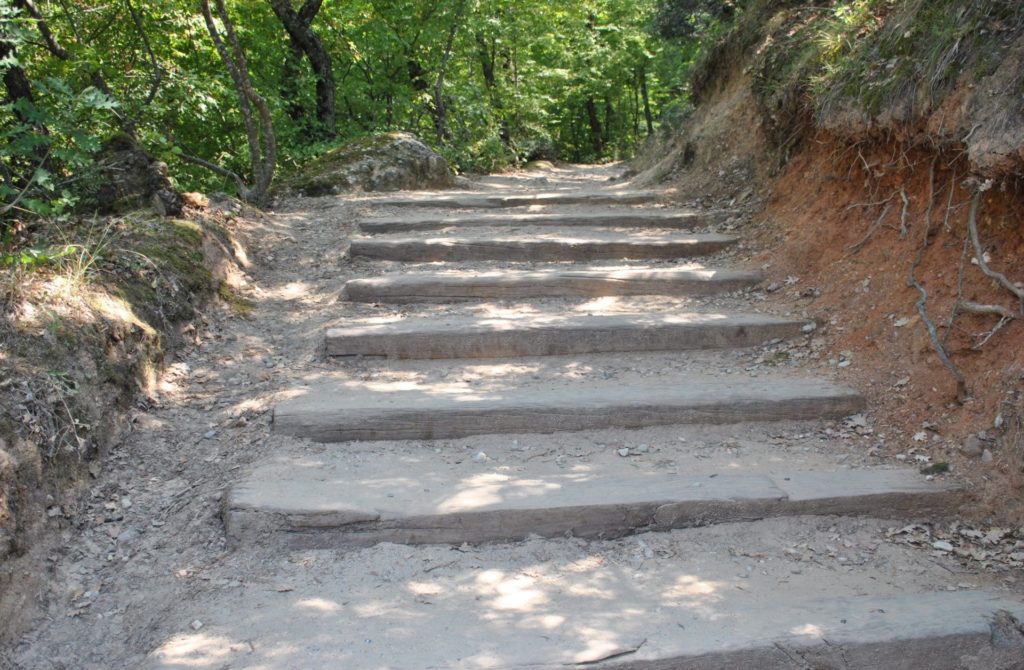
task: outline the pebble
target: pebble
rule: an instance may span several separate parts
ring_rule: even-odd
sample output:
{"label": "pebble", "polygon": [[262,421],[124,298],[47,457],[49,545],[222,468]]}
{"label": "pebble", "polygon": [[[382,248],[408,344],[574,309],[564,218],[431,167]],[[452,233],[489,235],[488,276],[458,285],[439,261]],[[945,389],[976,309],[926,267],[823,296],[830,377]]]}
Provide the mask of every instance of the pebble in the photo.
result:
{"label": "pebble", "polygon": [[640,444],[637,448],[637,452],[642,454],[650,452],[649,451],[649,445],[645,444]]}
{"label": "pebble", "polygon": [[203,622],[197,619],[193,621],[192,621],[190,625],[190,626],[194,631],[198,631],[204,626]]}
{"label": "pebble", "polygon": [[988,449],[984,449],[981,456],[981,461],[984,463],[992,463],[994,459],[992,452]]}
{"label": "pebble", "polygon": [[488,462],[489,458],[485,452],[481,451],[475,454],[472,458],[472,462],[481,463]]}
{"label": "pebble", "polygon": [[952,552],[954,548],[952,544],[946,541],[939,540],[932,543],[932,547],[940,551],[947,552]]}
{"label": "pebble", "polygon": [[817,327],[815,323],[811,322],[804,325],[801,329],[802,333],[807,334],[813,333]]}
{"label": "pebble", "polygon": [[618,455],[622,457],[628,457],[630,454],[630,449],[628,448],[621,448],[617,450]]}

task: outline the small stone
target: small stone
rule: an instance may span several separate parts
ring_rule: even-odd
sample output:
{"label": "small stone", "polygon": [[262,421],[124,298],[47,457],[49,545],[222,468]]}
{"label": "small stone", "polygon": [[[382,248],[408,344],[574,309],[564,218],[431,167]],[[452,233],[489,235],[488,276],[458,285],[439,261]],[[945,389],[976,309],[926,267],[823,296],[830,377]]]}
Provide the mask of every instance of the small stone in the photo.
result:
{"label": "small stone", "polygon": [[977,434],[970,434],[965,440],[963,446],[963,453],[967,456],[974,458],[977,458],[982,456],[985,450],[984,443]]}
{"label": "small stone", "polygon": [[122,496],[120,500],[121,507],[125,509],[129,509],[132,507],[133,503],[129,496]]}
{"label": "small stone", "polygon": [[217,434],[216,430],[210,430],[205,433],[204,433],[203,437],[206,439],[210,439],[215,438]]}
{"label": "small stone", "polygon": [[994,458],[992,452],[988,449],[984,449],[981,456],[981,461],[987,464],[993,462]]}
{"label": "small stone", "polygon": [[937,550],[945,552],[952,552],[954,548],[952,544],[946,541],[940,540],[932,543],[932,547]]}
{"label": "small stone", "polygon": [[198,631],[204,626],[203,622],[197,619],[193,621],[192,621],[190,625],[190,626],[194,631]]}
{"label": "small stone", "polygon": [[812,322],[809,322],[802,327],[801,330],[802,333],[807,334],[813,333],[817,328],[816,324]]}
{"label": "small stone", "polygon": [[649,451],[649,445],[645,444],[640,444],[637,448],[637,452],[642,454],[650,452]]}
{"label": "small stone", "polygon": [[630,449],[625,447],[617,450],[618,455],[622,457],[628,457],[630,454]]}
{"label": "small stone", "polygon": [[485,452],[481,451],[475,454],[472,458],[472,462],[481,463],[488,462],[489,458]]}
{"label": "small stone", "polygon": [[777,282],[771,282],[766,288],[766,292],[770,293],[774,293],[780,290],[783,287]]}

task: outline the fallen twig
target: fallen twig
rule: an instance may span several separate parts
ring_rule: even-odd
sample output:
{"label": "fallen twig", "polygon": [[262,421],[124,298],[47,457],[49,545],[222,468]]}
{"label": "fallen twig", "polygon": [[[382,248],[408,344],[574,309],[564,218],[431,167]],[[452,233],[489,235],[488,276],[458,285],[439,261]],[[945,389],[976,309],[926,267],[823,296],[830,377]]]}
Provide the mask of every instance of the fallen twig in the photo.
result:
{"label": "fallen twig", "polygon": [[987,263],[984,256],[984,250],[981,244],[977,227],[977,215],[984,192],[978,192],[971,204],[968,220],[968,229],[975,252],[977,262],[979,267],[985,275],[993,279],[1017,297],[1020,304],[1021,313],[1024,314],[1024,291],[1012,283],[1005,275],[990,268]]}

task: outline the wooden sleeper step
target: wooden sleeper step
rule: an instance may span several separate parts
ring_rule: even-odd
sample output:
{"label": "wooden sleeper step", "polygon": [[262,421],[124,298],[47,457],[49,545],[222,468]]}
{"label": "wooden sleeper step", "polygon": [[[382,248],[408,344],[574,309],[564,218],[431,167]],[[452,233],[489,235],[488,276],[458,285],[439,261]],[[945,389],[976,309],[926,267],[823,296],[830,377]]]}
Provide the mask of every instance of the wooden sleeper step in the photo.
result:
{"label": "wooden sleeper step", "polygon": [[449,302],[480,300],[512,300],[545,297],[588,298],[607,296],[663,295],[679,297],[716,295],[750,288],[764,280],[759,272],[737,270],[674,268],[609,269],[478,272],[425,272],[401,274],[389,274],[378,277],[349,280],[344,286],[343,295],[349,301],[383,303]]}
{"label": "wooden sleeper step", "polygon": [[533,315],[504,319],[457,317],[404,320],[389,324],[353,326],[329,329],[326,334],[326,353],[330,356],[378,356],[403,359],[491,358],[617,352],[674,351],[750,347],[775,339],[783,339],[798,336],[806,322],[757,314],[683,314],[570,315]]}
{"label": "wooden sleeper step", "polygon": [[428,238],[356,238],[351,241],[349,253],[352,258],[411,262],[468,261],[492,260],[529,262],[550,261],[580,261],[604,259],[679,259],[711,254],[722,250],[736,243],[739,239],[730,235],[707,234],[701,235],[647,237],[634,237],[626,235],[541,237],[525,238],[512,237],[491,239],[462,237]]}
{"label": "wooden sleeper step", "polygon": [[556,387],[517,387],[498,391],[450,384],[411,386],[405,383],[367,385],[352,381],[327,381],[292,391],[292,396],[275,407],[273,432],[320,441],[448,439],[481,434],[524,433],[549,433],[610,428],[641,428],[650,426],[691,423],[721,424],[748,421],[806,420],[844,417],[864,410],[864,399],[851,389],[820,381],[797,379],[744,378],[735,380],[681,376],[671,380],[597,385],[590,380],[568,382]]}

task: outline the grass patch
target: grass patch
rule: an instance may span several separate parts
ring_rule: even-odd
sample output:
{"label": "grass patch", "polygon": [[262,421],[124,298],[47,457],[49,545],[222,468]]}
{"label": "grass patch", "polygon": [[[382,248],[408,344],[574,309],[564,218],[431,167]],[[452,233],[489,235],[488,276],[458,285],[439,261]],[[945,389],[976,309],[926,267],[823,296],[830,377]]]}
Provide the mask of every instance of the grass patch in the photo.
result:
{"label": "grass patch", "polygon": [[225,282],[222,281],[217,291],[218,296],[229,308],[235,315],[247,319],[251,318],[255,305],[253,301],[241,295],[233,288]]}

